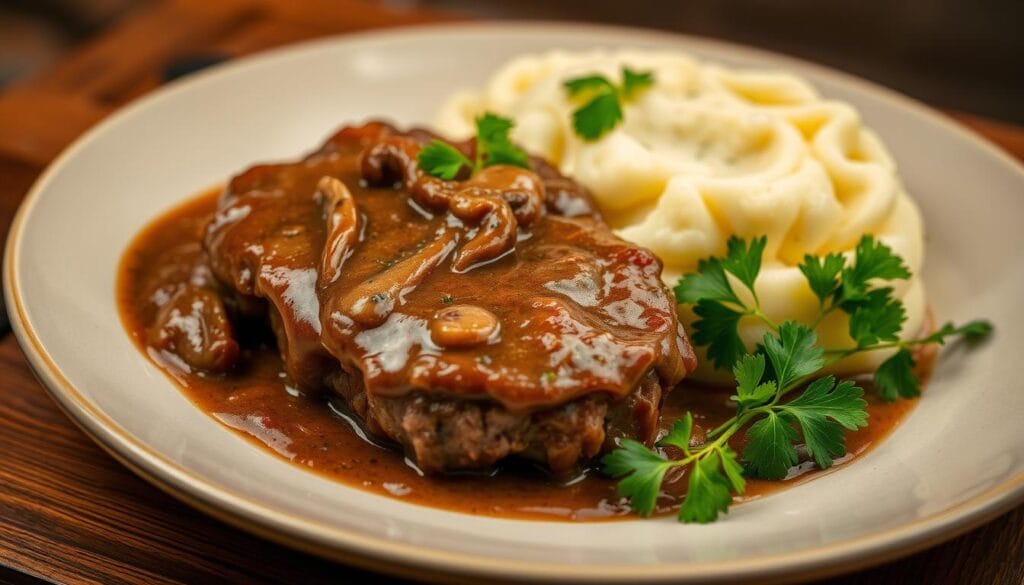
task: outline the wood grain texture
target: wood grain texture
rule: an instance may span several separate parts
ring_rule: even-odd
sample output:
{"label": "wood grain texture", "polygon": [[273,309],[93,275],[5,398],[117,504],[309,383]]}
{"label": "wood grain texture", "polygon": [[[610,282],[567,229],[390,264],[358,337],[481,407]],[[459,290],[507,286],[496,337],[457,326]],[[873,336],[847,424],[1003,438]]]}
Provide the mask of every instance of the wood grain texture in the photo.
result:
{"label": "wood grain texture", "polygon": [[0,94],[0,127],[7,138],[0,141],[0,157],[6,160],[18,160],[36,167],[43,167],[50,161],[68,144],[69,138],[79,135],[108,114],[111,108],[98,105],[92,100],[76,94],[64,94],[27,87],[17,87]]}
{"label": "wood grain texture", "polygon": [[210,519],[169,497],[135,476],[93,444],[60,411],[32,376],[12,335],[0,342],[0,370],[4,376],[4,390],[0,395],[0,451],[3,455],[0,477],[0,563],[41,578],[70,583],[314,583],[343,571],[347,577],[366,577],[361,573],[279,547]]}
{"label": "wood grain texture", "polygon": [[[145,483],[100,450],[65,417],[33,377],[12,335],[0,339],[0,583],[274,583],[397,582],[297,553],[231,528],[187,507]],[[38,173],[66,144],[119,105],[159,85],[163,69],[177,58],[200,54],[242,55],[291,42],[352,30],[435,20],[444,15],[361,4],[356,0],[164,0],[135,13],[98,40],[73,53],[53,69],[0,96],[0,230],[4,237],[16,206]],[[844,585],[907,583],[1024,585],[1024,508],[1020,508],[966,535],[902,560],[833,580]],[[1024,129],[957,114],[957,118],[1024,160]]]}

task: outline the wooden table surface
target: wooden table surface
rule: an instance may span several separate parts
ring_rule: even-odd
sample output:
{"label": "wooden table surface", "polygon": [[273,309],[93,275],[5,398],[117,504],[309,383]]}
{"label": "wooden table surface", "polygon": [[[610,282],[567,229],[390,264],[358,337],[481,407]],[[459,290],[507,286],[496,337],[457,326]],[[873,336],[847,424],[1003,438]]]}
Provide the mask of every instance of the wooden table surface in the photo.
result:
{"label": "wooden table surface", "polygon": [[[290,583],[359,582],[374,576],[277,546],[229,527],[187,507],[139,479],[100,450],[65,417],[34,378],[12,334],[0,337],[0,582],[121,583]],[[357,30],[440,20],[450,17],[421,10],[407,11],[345,0],[163,0],[133,13],[104,35],[77,50],[40,76],[0,93],[0,242],[5,237],[15,209],[37,175],[76,136],[128,101],[160,85],[172,65],[213,55],[237,56],[296,41]],[[845,584],[934,583],[1021,585],[1024,581],[1024,506],[968,534],[905,559],[833,580]],[[1024,129],[974,117],[954,115],[963,123],[1024,160]]]}

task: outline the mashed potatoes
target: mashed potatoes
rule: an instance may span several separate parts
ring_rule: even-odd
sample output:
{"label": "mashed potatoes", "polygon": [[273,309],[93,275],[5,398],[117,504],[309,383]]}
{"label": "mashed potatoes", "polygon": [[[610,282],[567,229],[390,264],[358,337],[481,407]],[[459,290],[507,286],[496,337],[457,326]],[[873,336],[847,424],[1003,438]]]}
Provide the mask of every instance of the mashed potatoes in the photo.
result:
{"label": "mashed potatoes", "polygon": [[[903,258],[915,277],[893,283],[908,312],[903,336],[913,336],[922,326],[926,307],[919,273],[923,259],[923,227],[919,210],[900,183],[893,160],[876,135],[862,125],[859,115],[849,104],[824,99],[803,80],[785,73],[737,70],[704,63],[677,52],[627,51],[559,52],[517,58],[500,69],[483,89],[454,95],[438,114],[437,130],[458,139],[472,135],[474,116],[489,110],[515,119],[514,140],[551,160],[563,171],[592,190],[607,219],[621,237],[652,249],[665,263],[664,281],[672,287],[680,275],[695,270],[699,259],[724,253],[729,235],[748,237],[767,235],[768,241],[757,291],[765,313],[774,320],[813,320],[819,304],[797,267],[805,254],[851,253],[862,234],[874,234]],[[622,66],[654,72],[654,86],[624,108],[625,121],[596,142],[585,142],[573,133],[571,115],[574,108],[561,84],[567,79],[598,72],[617,82]],[[817,329],[822,343],[830,347],[851,347],[845,314],[833,313]],[[837,371],[854,372],[876,367],[889,353],[874,351],[837,364]],[[741,334],[750,344],[761,337],[765,328],[752,319],[741,323]],[[718,378],[704,359],[697,377]],[[686,324],[695,318],[685,306],[680,312]]]}

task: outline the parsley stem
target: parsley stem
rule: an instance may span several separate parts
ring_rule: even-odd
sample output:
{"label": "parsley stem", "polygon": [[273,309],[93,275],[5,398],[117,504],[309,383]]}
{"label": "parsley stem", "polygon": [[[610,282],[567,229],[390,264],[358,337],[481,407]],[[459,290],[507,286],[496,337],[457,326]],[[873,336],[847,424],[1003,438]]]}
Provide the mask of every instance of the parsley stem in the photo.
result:
{"label": "parsley stem", "polygon": [[796,380],[781,390],[777,391],[771,402],[762,405],[732,417],[708,433],[705,437],[714,438],[731,429],[725,436],[729,436],[733,434],[754,416],[770,410],[787,394],[809,382],[814,375],[812,374]]}
{"label": "parsley stem", "polygon": [[674,462],[674,466],[682,466],[690,463],[703,457],[708,453],[723,446],[727,440],[748,422],[751,417],[757,414],[758,409],[754,409],[741,415],[733,417],[705,436],[710,438],[719,433],[723,433],[710,444],[706,443],[700,446],[698,450],[691,455],[683,459]]}
{"label": "parsley stem", "polygon": [[755,287],[749,286],[747,288],[751,294],[754,305],[754,309],[758,314],[763,315],[760,303]]}
{"label": "parsley stem", "polygon": [[715,437],[728,428],[736,423],[738,417],[734,416],[729,419],[711,431],[706,434],[706,437],[711,438]]}
{"label": "parsley stem", "polygon": [[861,351],[868,351],[872,349],[884,349],[880,347],[874,348],[858,348],[839,349],[829,349],[824,351],[824,355],[829,356],[825,363],[826,367],[834,364]]}
{"label": "parsley stem", "polygon": [[971,324],[956,328],[947,323],[947,326],[927,336],[913,339],[889,341],[862,347],[824,349],[824,355],[832,356],[827,365],[831,365],[837,361],[861,352],[898,348],[899,349],[909,349],[917,346],[935,343],[940,345],[944,344],[947,337],[953,337],[969,335],[968,328]]}
{"label": "parsley stem", "polygon": [[810,325],[811,330],[816,330],[825,317],[838,308],[838,305],[834,303],[830,303],[826,308],[823,303],[822,301],[820,310],[818,315]]}
{"label": "parsley stem", "polygon": [[796,387],[803,381],[807,381],[811,377],[807,377],[782,392],[778,392],[772,402],[746,411],[730,418],[714,429],[706,434],[707,438],[717,438],[715,444],[719,443],[722,437],[728,438],[746,424],[750,419],[771,409],[783,395]]}
{"label": "parsley stem", "polygon": [[935,339],[925,338],[920,338],[909,340],[903,340],[873,344],[868,346],[837,349],[825,349],[824,354],[835,357],[829,360],[828,365],[857,353],[895,348],[904,349],[920,345],[924,345],[930,343],[936,343]]}
{"label": "parsley stem", "polygon": [[773,331],[777,333],[780,327],[775,323],[761,310],[759,306],[754,307],[747,307],[745,313],[747,315],[755,317],[769,327]]}

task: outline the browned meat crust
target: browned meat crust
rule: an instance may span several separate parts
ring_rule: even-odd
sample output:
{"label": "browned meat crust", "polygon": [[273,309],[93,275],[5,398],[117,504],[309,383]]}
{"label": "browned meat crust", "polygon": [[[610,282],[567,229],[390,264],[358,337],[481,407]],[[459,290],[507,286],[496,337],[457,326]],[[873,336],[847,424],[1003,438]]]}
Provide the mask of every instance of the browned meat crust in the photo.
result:
{"label": "browned meat crust", "polygon": [[656,376],[650,375],[627,399],[611,402],[607,395],[593,394],[550,409],[532,412],[514,413],[491,401],[477,401],[420,393],[394,398],[368,396],[359,379],[340,371],[329,379],[330,383],[374,434],[388,437],[401,444],[412,460],[426,473],[465,469],[484,469],[509,456],[517,456],[545,463],[555,473],[566,472],[614,445],[616,439],[625,437],[651,442],[656,430],[662,390]]}

